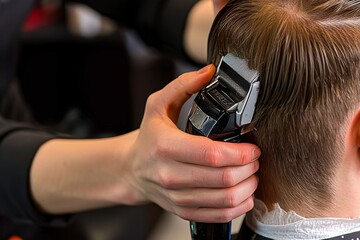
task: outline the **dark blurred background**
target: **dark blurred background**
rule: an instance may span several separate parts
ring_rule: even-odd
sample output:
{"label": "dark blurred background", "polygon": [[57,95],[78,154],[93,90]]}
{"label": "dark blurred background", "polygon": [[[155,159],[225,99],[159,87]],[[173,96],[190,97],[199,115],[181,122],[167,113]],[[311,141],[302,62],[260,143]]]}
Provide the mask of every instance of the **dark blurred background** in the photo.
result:
{"label": "dark blurred background", "polygon": [[[199,67],[169,53],[160,52],[156,49],[146,46],[134,31],[115,24],[87,7],[75,4],[66,5],[59,0],[41,0],[35,5],[24,26],[18,57],[17,75],[21,93],[32,111],[35,121],[55,131],[74,135],[79,138],[93,138],[117,135],[139,127],[147,97],[153,92],[160,89],[181,73]],[[49,228],[38,227],[26,222],[13,222],[8,219],[0,218],[0,239],[8,240],[13,236],[18,236],[25,240],[35,240],[80,239],[89,240],[148,239],[164,212],[157,205],[149,204],[135,207],[122,206],[75,214],[69,225]]]}

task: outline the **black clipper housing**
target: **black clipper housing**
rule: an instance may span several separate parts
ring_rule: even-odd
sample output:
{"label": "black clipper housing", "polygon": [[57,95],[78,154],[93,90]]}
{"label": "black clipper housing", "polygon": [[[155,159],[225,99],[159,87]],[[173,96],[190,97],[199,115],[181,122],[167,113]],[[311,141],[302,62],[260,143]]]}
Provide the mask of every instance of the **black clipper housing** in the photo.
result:
{"label": "black clipper housing", "polygon": [[[250,69],[246,60],[241,59],[230,53],[222,58],[218,66],[217,71],[211,84],[201,90],[197,95],[190,111],[186,128],[186,132],[195,135],[205,136],[218,141],[235,142],[240,142],[242,134],[252,130],[249,126],[255,111],[255,106],[259,91],[259,77],[258,72]],[[190,222],[191,235],[193,240],[231,240],[231,222],[227,223],[208,223]]]}

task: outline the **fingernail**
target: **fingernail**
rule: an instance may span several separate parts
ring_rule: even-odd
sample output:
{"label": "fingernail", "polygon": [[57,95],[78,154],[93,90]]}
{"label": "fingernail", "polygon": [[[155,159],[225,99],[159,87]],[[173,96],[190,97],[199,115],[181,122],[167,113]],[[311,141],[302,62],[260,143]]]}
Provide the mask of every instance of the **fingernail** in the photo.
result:
{"label": "fingernail", "polygon": [[202,68],[203,69],[198,70],[198,74],[202,74],[206,72],[208,72],[212,65],[208,65]]}
{"label": "fingernail", "polygon": [[258,148],[254,148],[252,154],[252,160],[254,161],[258,159],[260,157],[261,153],[260,149]]}

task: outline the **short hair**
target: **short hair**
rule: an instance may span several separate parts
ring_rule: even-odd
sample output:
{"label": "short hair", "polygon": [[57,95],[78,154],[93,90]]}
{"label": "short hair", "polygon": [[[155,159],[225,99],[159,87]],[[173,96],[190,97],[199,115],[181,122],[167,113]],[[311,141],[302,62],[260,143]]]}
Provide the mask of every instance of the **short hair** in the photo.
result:
{"label": "short hair", "polygon": [[278,201],[285,210],[296,210],[301,198],[301,209],[303,213],[305,204],[307,211],[305,215],[321,216],[329,206],[334,193],[332,185],[343,147],[346,130],[343,126],[349,118],[349,114],[355,111],[360,99],[360,1],[350,0],[230,0],[228,4],[222,9],[216,18],[209,36],[208,53],[209,62],[216,64],[222,55],[230,52],[249,61],[249,66],[259,71],[260,77],[260,91],[254,118],[255,129],[253,137],[262,150],[258,175],[260,184],[256,195],[269,206]]}

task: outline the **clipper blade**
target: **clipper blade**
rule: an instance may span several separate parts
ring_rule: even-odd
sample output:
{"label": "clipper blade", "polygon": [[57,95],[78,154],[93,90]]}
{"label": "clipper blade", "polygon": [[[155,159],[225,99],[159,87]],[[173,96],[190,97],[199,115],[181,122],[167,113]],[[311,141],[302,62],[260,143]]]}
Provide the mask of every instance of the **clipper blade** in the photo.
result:
{"label": "clipper blade", "polygon": [[251,83],[257,81],[259,75],[257,71],[249,68],[248,61],[244,59],[239,58],[234,55],[230,53],[222,58],[221,65],[220,63],[217,70],[218,78],[219,82],[228,88],[229,88],[231,93],[234,93],[236,97],[235,102],[239,102],[246,97],[249,91]]}

